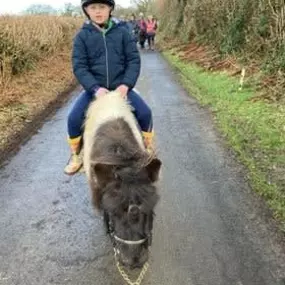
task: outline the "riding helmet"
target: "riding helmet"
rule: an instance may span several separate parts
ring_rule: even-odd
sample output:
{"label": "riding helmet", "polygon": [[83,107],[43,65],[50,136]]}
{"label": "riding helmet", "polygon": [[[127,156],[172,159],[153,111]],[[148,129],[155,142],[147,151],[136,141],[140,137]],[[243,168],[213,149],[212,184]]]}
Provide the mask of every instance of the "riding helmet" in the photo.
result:
{"label": "riding helmet", "polygon": [[107,4],[108,5],[112,7],[113,9],[115,6],[115,1],[113,0],[81,0],[81,7],[84,8],[90,4],[97,3]]}

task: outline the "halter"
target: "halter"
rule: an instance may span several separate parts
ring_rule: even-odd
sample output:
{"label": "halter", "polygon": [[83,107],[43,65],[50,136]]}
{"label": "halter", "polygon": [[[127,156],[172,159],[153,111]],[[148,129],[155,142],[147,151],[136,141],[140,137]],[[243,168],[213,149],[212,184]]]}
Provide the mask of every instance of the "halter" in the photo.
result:
{"label": "halter", "polygon": [[150,246],[152,242],[152,237],[151,228],[148,236],[147,236],[143,239],[132,241],[134,240],[129,240],[123,239],[119,237],[115,234],[113,223],[108,213],[104,212],[104,219],[106,226],[107,230],[107,234],[109,235],[113,245],[114,255],[116,263],[117,268],[120,274],[124,280],[128,285],[140,285],[149,267],[149,263],[147,261],[144,265],[136,281],[132,281],[121,265],[118,259],[118,256],[120,252],[119,250],[116,246],[116,242],[118,242],[132,246],[135,245],[140,245],[145,243],[148,242],[148,246]]}
{"label": "halter", "polygon": [[148,239],[148,237],[145,238],[140,240],[134,241],[122,239],[117,236],[114,234],[112,234],[113,238],[117,241],[128,245],[139,245],[145,243]]}
{"label": "halter", "polygon": [[132,246],[133,245],[140,245],[145,243],[148,242],[148,246],[151,246],[152,240],[152,234],[150,230],[150,233],[145,238],[138,240],[127,240],[122,238],[115,234],[114,228],[112,220],[108,214],[106,213],[104,213],[104,218],[107,228],[107,234],[109,234],[111,240],[113,245],[114,249],[116,248],[116,242],[118,242]]}

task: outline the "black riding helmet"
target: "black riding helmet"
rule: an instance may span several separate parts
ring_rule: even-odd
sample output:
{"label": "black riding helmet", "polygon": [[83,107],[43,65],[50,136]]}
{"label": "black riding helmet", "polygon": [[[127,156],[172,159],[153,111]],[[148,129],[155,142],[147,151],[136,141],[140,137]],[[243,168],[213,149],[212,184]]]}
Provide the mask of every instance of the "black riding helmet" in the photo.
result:
{"label": "black riding helmet", "polygon": [[105,4],[111,7],[112,9],[112,11],[115,7],[115,1],[113,0],[81,0],[81,6],[83,11],[85,15],[89,18],[89,17],[84,8],[88,6],[90,4],[96,3]]}

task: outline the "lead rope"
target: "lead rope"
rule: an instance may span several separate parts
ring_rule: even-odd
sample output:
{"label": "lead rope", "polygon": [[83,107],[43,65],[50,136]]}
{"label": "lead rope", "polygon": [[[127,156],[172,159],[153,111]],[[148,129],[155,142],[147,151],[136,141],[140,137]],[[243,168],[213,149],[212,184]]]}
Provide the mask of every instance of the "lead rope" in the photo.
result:
{"label": "lead rope", "polygon": [[119,261],[118,260],[116,250],[115,251],[115,255],[114,253],[117,268],[119,272],[122,277],[127,283],[129,285],[141,285],[142,281],[146,274],[149,267],[149,263],[147,261],[144,265],[136,281],[132,281],[124,270],[122,266],[121,266]]}

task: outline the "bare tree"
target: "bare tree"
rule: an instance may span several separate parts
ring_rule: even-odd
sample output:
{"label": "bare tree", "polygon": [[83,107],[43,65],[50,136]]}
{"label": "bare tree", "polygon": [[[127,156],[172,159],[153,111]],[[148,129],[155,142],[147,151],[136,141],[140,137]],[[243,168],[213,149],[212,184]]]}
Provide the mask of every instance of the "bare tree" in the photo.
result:
{"label": "bare tree", "polygon": [[136,7],[138,11],[143,13],[145,14],[151,12],[153,13],[155,5],[155,1],[153,0],[131,0],[131,3]]}
{"label": "bare tree", "polygon": [[57,10],[52,7],[53,6],[42,4],[31,4],[27,9],[23,11],[23,14],[34,15],[52,15],[57,14]]}

